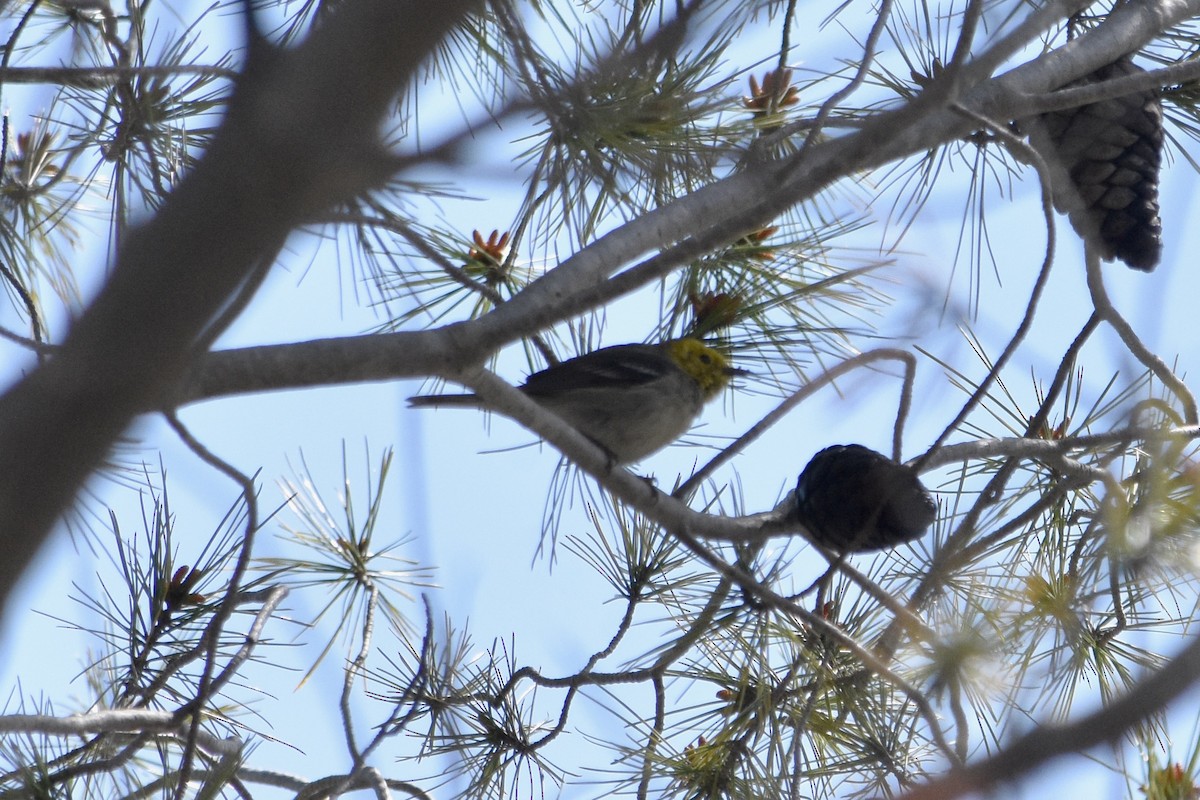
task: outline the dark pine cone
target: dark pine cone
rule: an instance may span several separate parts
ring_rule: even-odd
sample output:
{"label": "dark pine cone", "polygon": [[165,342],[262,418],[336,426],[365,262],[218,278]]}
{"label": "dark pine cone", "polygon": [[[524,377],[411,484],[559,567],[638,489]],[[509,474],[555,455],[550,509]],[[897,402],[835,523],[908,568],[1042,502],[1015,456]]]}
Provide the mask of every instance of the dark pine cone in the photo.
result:
{"label": "dark pine cone", "polygon": [[795,493],[797,518],[814,541],[830,550],[840,553],[864,552],[892,547],[919,537],[936,518],[937,508],[932,498],[920,482],[914,470],[864,446],[853,444],[831,446],[814,455],[799,477]]}
{"label": "dark pine cone", "polygon": [[[1055,204],[1070,211],[1071,222],[1080,235],[1099,244],[1104,259],[1118,258],[1134,268],[1150,272],[1159,262],[1162,248],[1158,196],[1163,129],[1161,101],[1157,91],[1144,91],[1105,100],[1096,103],[1044,114],[1042,119],[1051,147],[1046,155],[1057,156],[1082,200],[1081,209],[1074,203],[1064,203],[1059,191],[1055,191]],[[1068,86],[1080,86],[1143,72],[1127,56]]]}

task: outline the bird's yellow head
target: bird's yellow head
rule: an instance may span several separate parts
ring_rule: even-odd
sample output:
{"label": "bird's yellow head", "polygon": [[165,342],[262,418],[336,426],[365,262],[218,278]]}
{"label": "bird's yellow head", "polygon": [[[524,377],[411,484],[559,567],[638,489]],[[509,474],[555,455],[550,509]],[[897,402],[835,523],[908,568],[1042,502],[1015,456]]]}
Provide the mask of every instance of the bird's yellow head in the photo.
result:
{"label": "bird's yellow head", "polygon": [[712,399],[728,385],[731,376],[742,373],[743,371],[732,368],[724,355],[694,338],[683,338],[670,341],[666,344],[670,358],[699,385],[705,401]]}

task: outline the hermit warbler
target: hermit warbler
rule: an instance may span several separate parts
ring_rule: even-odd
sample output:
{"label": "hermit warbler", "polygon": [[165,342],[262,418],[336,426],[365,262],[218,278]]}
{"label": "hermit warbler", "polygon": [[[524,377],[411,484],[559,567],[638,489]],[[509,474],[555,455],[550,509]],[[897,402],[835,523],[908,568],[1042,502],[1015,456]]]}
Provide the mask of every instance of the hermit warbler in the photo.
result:
{"label": "hermit warbler", "polygon": [[838,553],[852,553],[890,548],[919,537],[936,518],[938,508],[911,467],[896,462],[884,455],[857,444],[829,446],[813,456],[799,477],[795,491],[795,516],[816,543]]}
{"label": "hermit warbler", "polygon": [[[730,377],[747,372],[730,367],[725,356],[694,338],[680,338],[657,344],[629,344],[607,347],[568,360],[531,375],[520,388],[527,396],[549,409],[606,450],[617,464],[635,462],[674,441],[686,432],[705,404],[717,396],[728,384]],[[472,394],[415,396],[408,399],[410,406],[481,406],[478,397]]]}

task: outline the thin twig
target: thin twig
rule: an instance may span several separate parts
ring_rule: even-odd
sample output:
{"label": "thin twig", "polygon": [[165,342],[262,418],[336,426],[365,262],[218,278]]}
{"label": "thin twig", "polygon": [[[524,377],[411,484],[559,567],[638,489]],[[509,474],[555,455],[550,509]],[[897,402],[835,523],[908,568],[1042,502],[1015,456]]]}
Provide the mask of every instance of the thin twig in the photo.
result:
{"label": "thin twig", "polygon": [[1041,156],[1030,146],[1010,133],[1002,126],[974,112],[959,106],[954,106],[957,111],[987,127],[993,134],[1034,166],[1040,179],[1043,212],[1047,234],[1045,254],[1022,319],[1008,344],[955,417],[924,454],[915,461],[914,467],[920,471],[922,466],[963,422],[988,393],[993,383],[1031,329],[1038,304],[1047,282],[1053,262],[1056,234],[1051,181],[1048,168]]}
{"label": "thin twig", "polygon": [[831,95],[820,107],[795,158],[791,160],[784,173],[785,177],[799,169],[807,152],[820,135],[825,121],[830,116],[837,105],[856,91],[865,81],[873,66],[879,40],[886,30],[894,0],[881,0],[875,10],[877,16],[867,37],[858,67],[852,79],[841,89]]}
{"label": "thin twig", "polygon": [[916,367],[915,357],[907,351],[894,348],[879,348],[852,357],[825,371],[796,391],[693,474],[673,493],[673,497],[686,498],[717,469],[743,450],[781,420],[797,406],[821,389],[853,370],[881,361],[900,361],[905,367],[904,389],[901,394],[893,440],[894,448],[898,450],[901,439],[901,430],[910,406],[912,375]]}
{"label": "thin twig", "polygon": [[1145,346],[1129,324],[1111,303],[1105,288],[1099,255],[1091,245],[1087,244],[1085,248],[1085,258],[1087,265],[1087,282],[1092,301],[1097,313],[1113,328],[1132,355],[1160,380],[1184,406],[1185,418],[1188,424],[1196,425],[1200,420],[1195,397],[1183,382],[1173,372],[1164,361]]}
{"label": "thin twig", "polygon": [[859,659],[866,668],[901,691],[914,704],[929,727],[931,736],[946,757],[957,763],[955,752],[946,739],[932,705],[920,690],[892,671],[877,655],[861,645],[851,636],[825,618],[800,607],[763,586],[741,570],[712,555],[699,541],[685,532],[674,529],[671,534],[724,577],[776,607],[798,618],[823,634],[831,636]]}
{"label": "thin twig", "polygon": [[[181,777],[175,793],[175,800],[182,800],[188,782],[202,710],[210,695],[224,680],[214,680],[215,662],[222,632],[237,603],[242,580],[249,566],[255,534],[259,527],[256,486],[253,479],[214,454],[191,434],[173,412],[166,415],[168,423],[185,444],[203,461],[239,485],[246,508],[246,518],[240,552],[223,598],[205,632],[203,642],[207,652],[204,668],[197,683],[195,697],[175,711],[177,719],[194,718],[182,761]],[[232,675],[225,672],[224,681]]]}

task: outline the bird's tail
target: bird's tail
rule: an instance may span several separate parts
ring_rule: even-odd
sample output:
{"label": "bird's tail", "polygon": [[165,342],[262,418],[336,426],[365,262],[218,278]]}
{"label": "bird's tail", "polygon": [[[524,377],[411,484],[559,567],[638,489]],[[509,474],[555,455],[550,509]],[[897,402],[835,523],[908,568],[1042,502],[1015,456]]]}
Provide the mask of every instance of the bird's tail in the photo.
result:
{"label": "bird's tail", "polygon": [[421,395],[408,397],[408,407],[479,407],[479,398],[473,394],[438,394],[436,395]]}

